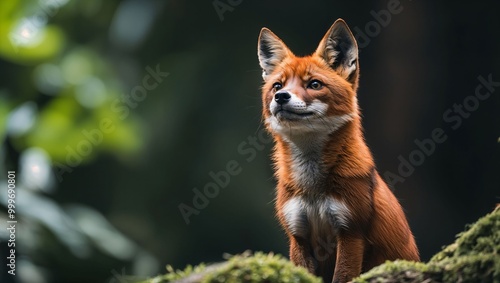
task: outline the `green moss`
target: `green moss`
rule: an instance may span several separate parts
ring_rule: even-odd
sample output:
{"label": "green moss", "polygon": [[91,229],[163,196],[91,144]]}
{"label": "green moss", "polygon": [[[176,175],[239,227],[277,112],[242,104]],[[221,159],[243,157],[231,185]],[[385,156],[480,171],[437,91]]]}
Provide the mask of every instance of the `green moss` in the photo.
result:
{"label": "green moss", "polygon": [[469,226],[468,230],[459,234],[455,242],[438,253],[429,261],[429,265],[433,265],[442,269],[443,279],[444,282],[500,282],[500,258],[499,254],[500,246],[500,208],[496,210],[480,219],[473,225]]}
{"label": "green moss", "polygon": [[441,268],[443,282],[500,282],[500,259],[498,255],[488,254],[482,255],[467,255],[446,259],[437,263],[430,263],[430,265],[434,265]]}
{"label": "green moss", "polygon": [[439,252],[427,263],[420,263],[401,261],[387,262],[375,268],[355,279],[353,282],[361,283],[388,282],[457,282],[500,282],[500,258],[499,254],[500,246],[500,209],[498,209],[478,220],[475,224],[468,226],[467,230],[457,235],[456,241]]}
{"label": "green moss", "polygon": [[203,282],[217,283],[218,282],[283,282],[315,282],[320,283],[321,279],[315,277],[307,272],[304,268],[295,266],[289,261],[278,255],[257,253],[250,257],[242,256],[236,256],[230,259],[228,263],[215,271],[204,278]]}
{"label": "green moss", "polygon": [[188,265],[185,269],[181,270],[175,270],[172,266],[168,265],[167,264],[166,270],[167,268],[167,274],[155,277],[141,282],[146,283],[155,283],[174,282],[181,279],[186,278],[195,274],[201,274],[207,270],[207,266],[203,263],[199,265],[194,267],[190,265]]}
{"label": "green moss", "polygon": [[231,283],[242,282],[267,282],[271,283],[276,282],[292,282],[303,283],[301,282],[322,283],[320,279],[308,273],[306,269],[296,266],[286,259],[279,255],[267,254],[260,252],[251,255],[247,253],[231,257],[227,262],[210,265],[202,265],[194,267],[188,266],[187,269],[174,271],[172,267],[167,267],[168,274],[156,277],[143,282],[145,283],[184,282],[216,283],[223,282]]}
{"label": "green moss", "polygon": [[444,249],[433,257],[429,262],[438,262],[448,258],[466,255],[481,254],[498,254],[500,247],[500,209],[496,209],[495,211],[481,218],[473,225],[469,226],[467,231],[458,234],[455,242]]}
{"label": "green moss", "polygon": [[[434,283],[441,282],[445,283],[468,282],[500,282],[500,207],[478,220],[475,224],[468,226],[466,231],[457,235],[456,241],[439,252],[427,263],[422,263],[399,260],[391,262],[389,261],[365,273],[352,281],[356,283],[390,283],[401,282],[414,283],[419,282]],[[168,273],[146,281],[143,283],[177,282],[188,283],[192,282],[209,283],[230,282],[228,283],[247,282],[318,282],[322,280],[310,274],[303,268],[294,266],[291,262],[279,255],[269,254],[259,252],[252,255],[248,253],[231,257],[227,262],[209,265],[189,266],[183,270],[175,270],[168,265],[167,269]]]}
{"label": "green moss", "polygon": [[388,261],[381,265],[370,270],[354,280],[354,282],[361,283],[373,283],[406,282],[423,282],[429,280],[425,282],[439,282],[439,270],[435,269],[435,268],[424,263],[414,262],[401,260],[397,260],[392,262]]}

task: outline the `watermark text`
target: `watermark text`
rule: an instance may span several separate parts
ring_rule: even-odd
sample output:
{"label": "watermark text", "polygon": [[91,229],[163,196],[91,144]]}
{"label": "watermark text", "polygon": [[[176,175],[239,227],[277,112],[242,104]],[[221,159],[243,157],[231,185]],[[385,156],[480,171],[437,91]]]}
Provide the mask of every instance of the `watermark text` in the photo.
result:
{"label": "watermark text", "polygon": [[16,171],[8,171],[7,174],[8,179],[7,180],[7,195],[7,212],[9,220],[7,220],[7,228],[6,228],[9,232],[9,236],[7,245],[10,249],[8,251],[7,261],[8,273],[15,276],[16,268],[16,224],[17,224],[15,207],[16,193],[16,180],[15,182],[16,175]]}

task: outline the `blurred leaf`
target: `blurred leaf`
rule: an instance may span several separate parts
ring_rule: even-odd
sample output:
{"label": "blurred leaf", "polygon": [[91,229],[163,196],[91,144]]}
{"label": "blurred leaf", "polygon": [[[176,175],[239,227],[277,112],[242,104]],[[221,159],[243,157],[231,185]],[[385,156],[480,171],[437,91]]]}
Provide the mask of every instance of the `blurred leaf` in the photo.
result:
{"label": "blurred leaf", "polygon": [[17,8],[19,8],[21,0],[14,0],[10,1],[0,1],[0,20],[2,21],[11,19],[14,14],[14,10]]}
{"label": "blurred leaf", "polygon": [[[23,64],[29,64],[52,58],[61,52],[65,41],[65,35],[59,27],[50,25],[43,28],[31,31],[19,24],[15,25],[12,23],[0,22],[0,56],[10,61]],[[35,43],[23,43],[22,40],[31,37],[36,38]]]}
{"label": "blurred leaf", "polygon": [[[42,109],[38,120],[33,130],[23,139],[18,139],[14,141],[18,148],[29,147],[39,147],[47,151],[54,161],[61,162],[66,161],[67,157],[75,153],[80,157],[82,162],[92,159],[100,151],[104,149],[119,154],[136,151],[142,147],[142,135],[138,134],[140,130],[140,124],[132,120],[121,120],[116,112],[111,111],[111,103],[108,102],[91,112],[84,110],[74,97],[69,95],[63,95],[56,98]],[[103,120],[110,121],[109,125],[103,126]]]}
{"label": "blurred leaf", "polygon": [[[17,187],[16,190],[16,198],[24,200],[16,202],[16,213],[34,220],[42,224],[52,231],[55,236],[75,255],[82,258],[90,256],[91,250],[89,239],[81,232],[81,230],[55,201],[42,195]],[[7,194],[4,193],[0,195],[0,204],[7,208]],[[2,191],[6,192],[6,187],[2,187]]]}
{"label": "blurred leaf", "polygon": [[6,133],[7,123],[7,118],[9,114],[9,103],[3,96],[1,90],[0,93],[0,139],[3,141]]}
{"label": "blurred leaf", "polygon": [[66,81],[72,84],[77,84],[82,83],[86,79],[92,75],[97,73],[97,66],[98,60],[94,54],[89,50],[82,48],[76,48],[69,53],[69,54],[65,56],[60,65],[63,76]]}

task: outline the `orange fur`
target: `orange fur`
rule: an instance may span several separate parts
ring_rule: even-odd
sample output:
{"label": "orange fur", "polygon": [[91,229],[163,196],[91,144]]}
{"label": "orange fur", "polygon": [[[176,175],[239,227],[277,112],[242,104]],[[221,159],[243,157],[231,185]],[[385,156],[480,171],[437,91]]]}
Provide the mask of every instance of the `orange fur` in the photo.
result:
{"label": "orange fur", "polygon": [[[295,264],[306,267],[310,272],[323,277],[324,281],[346,282],[386,260],[404,259],[418,261],[419,257],[414,239],[400,204],[376,171],[372,155],[364,140],[356,95],[359,73],[356,42],[343,20],[338,20],[324,37],[315,53],[305,57],[296,57],[279,38],[266,29],[262,31],[259,40],[259,57],[264,73],[265,82],[262,88],[263,116],[267,128],[275,140],[274,154],[275,174],[278,180],[276,204],[277,216],[290,239],[290,258]],[[329,106],[322,117],[300,118],[291,110],[292,120],[274,113],[271,105],[282,91],[292,94],[296,100],[308,107],[314,102]],[[328,117],[346,117],[350,115],[348,120],[330,133],[322,133],[313,126],[329,122]],[[311,168],[313,182],[299,181],[309,173],[299,172],[303,168]],[[313,79],[321,82],[322,88],[313,89],[308,85]],[[311,153],[319,148],[319,157],[309,158]],[[311,129],[307,128],[312,119],[319,119],[319,124],[311,124]],[[297,125],[304,128],[303,132],[294,132]],[[279,131],[272,124],[272,119],[281,127]],[[328,48],[339,51],[328,53]],[[340,48],[339,42],[348,46]],[[281,88],[275,88],[277,82]]]}

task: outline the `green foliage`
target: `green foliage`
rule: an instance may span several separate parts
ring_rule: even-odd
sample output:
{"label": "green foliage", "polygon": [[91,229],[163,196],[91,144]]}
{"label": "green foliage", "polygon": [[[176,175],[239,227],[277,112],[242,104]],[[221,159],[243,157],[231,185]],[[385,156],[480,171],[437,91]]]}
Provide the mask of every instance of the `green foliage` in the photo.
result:
{"label": "green foliage", "polygon": [[[75,273],[81,282],[101,281],[110,276],[117,276],[116,269],[146,261],[147,274],[153,274],[158,263],[151,255],[130,241],[109,223],[103,220],[103,216],[90,208],[81,209],[72,216],[67,216],[70,205],[62,206],[58,203],[78,203],[83,201],[70,183],[62,183],[76,167],[95,160],[100,155],[113,155],[121,161],[133,161],[146,139],[146,126],[133,111],[139,104],[125,105],[122,100],[124,95],[130,95],[133,88],[141,84],[142,70],[127,75],[127,80],[123,79],[123,69],[116,66],[116,57],[109,56],[111,46],[105,37],[99,37],[103,30],[108,30],[110,22],[115,14],[115,7],[119,1],[23,0],[0,1],[0,88],[0,139],[4,142],[0,148],[0,183],[6,184],[6,170],[16,170],[16,191],[22,202],[16,203],[16,213],[24,222],[25,233],[19,235],[21,241],[33,242],[19,251],[36,276],[52,282],[63,282],[74,281]],[[0,218],[6,218],[6,192],[1,187]],[[123,55],[119,59],[124,61],[129,58]],[[75,174],[70,178],[74,180],[79,177]],[[55,196],[56,190],[63,193]],[[87,188],[90,195],[93,188]],[[6,240],[1,234],[0,241]]]}
{"label": "green foliage", "polygon": [[63,30],[56,25],[49,24],[43,20],[49,17],[58,10],[45,10],[39,9],[41,4],[36,1],[31,0],[25,1],[14,0],[12,1],[1,1],[0,6],[0,56],[10,61],[22,64],[30,64],[49,59],[60,53],[66,40],[66,36]]}
{"label": "green foliage", "polygon": [[[13,64],[9,73],[14,80],[8,79],[0,80],[0,137],[7,135],[18,153],[33,147],[43,149],[50,157],[52,162],[67,165],[70,155],[78,155],[76,165],[87,162],[102,152],[111,152],[120,157],[137,151],[142,147],[144,134],[141,130],[144,126],[131,111],[125,112],[116,110],[123,93],[128,94],[134,85],[126,86],[113,69],[113,64],[102,55],[100,47],[85,43],[74,30],[74,25],[64,25],[65,19],[73,17],[93,19],[96,15],[82,13],[91,4],[75,1],[53,1],[50,5],[43,1],[22,1],[14,0],[0,2],[0,58]],[[34,123],[22,131],[14,133],[8,131],[7,122],[14,112],[26,103],[36,104],[33,115]],[[104,119],[111,122],[110,130],[104,133],[101,123]],[[89,19],[86,29],[99,28]],[[22,125],[21,119],[15,119],[9,123],[16,126]],[[97,134],[90,138],[91,134],[99,131],[103,138],[98,138]]]}
{"label": "green foliage", "polygon": [[7,98],[6,100],[1,90],[0,92],[0,139],[3,139],[5,135],[6,129],[6,123],[4,122],[9,113],[9,108]]}
{"label": "green foliage", "polygon": [[168,266],[167,269],[169,273],[165,275],[154,278],[143,283],[148,283],[173,282],[182,279],[182,282],[193,282],[214,283],[229,282],[227,283],[246,282],[307,282],[312,282],[321,283],[320,279],[308,273],[306,269],[294,265],[280,255],[268,254],[258,252],[253,255],[245,254],[233,256],[226,262],[207,266],[203,264],[195,267],[189,266],[185,268],[187,269],[174,271],[172,267]]}

